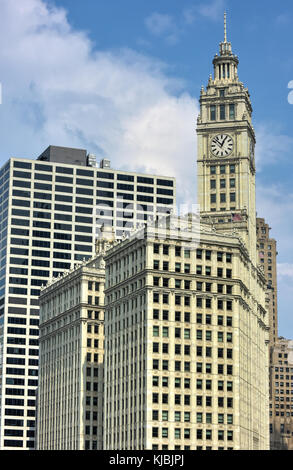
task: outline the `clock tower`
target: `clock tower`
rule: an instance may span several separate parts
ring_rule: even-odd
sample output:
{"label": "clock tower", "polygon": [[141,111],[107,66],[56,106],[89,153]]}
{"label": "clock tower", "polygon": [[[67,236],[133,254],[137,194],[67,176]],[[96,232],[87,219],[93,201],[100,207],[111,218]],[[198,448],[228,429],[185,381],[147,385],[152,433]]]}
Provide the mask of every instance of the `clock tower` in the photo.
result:
{"label": "clock tower", "polygon": [[252,108],[249,91],[238,78],[238,57],[232,53],[231,43],[227,41],[226,14],[224,24],[224,41],[220,43],[220,53],[215,55],[213,62],[214,70],[210,76],[206,89],[202,87],[200,97],[200,112],[197,123],[198,149],[198,202],[200,206],[202,222],[211,222],[217,231],[230,232],[235,229],[242,238],[250,254],[252,262],[256,264],[256,218],[255,195],[255,161],[254,157],[255,139],[255,134],[252,124]]}

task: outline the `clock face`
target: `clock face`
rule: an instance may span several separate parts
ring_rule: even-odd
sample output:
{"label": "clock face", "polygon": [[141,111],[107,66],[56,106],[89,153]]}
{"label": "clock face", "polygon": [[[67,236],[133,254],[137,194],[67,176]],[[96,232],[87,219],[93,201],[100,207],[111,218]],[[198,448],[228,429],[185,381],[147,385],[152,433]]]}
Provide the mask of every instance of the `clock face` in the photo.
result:
{"label": "clock face", "polygon": [[217,157],[225,157],[232,153],[233,147],[233,140],[229,135],[225,134],[219,134],[212,139],[211,148],[212,153]]}

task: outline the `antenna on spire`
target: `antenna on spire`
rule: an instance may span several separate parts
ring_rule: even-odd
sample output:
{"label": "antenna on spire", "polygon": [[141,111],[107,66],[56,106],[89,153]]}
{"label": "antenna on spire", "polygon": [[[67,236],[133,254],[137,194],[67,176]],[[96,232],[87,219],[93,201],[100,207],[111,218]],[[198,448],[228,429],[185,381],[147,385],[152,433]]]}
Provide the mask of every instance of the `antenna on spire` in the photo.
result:
{"label": "antenna on spire", "polygon": [[226,44],[227,40],[227,16],[225,11],[224,16],[224,41]]}

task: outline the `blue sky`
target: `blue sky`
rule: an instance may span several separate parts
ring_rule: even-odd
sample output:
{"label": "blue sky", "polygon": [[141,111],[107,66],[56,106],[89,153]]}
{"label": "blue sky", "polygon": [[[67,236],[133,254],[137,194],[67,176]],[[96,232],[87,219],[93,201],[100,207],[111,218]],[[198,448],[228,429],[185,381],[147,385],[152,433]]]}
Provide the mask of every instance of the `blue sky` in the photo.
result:
{"label": "blue sky", "polygon": [[2,104],[0,108],[0,164],[12,156],[36,158],[49,144],[81,147],[102,157],[110,158],[114,167],[160,173],[177,177],[179,201],[196,201],[196,139],[195,130],[200,87],[206,85],[212,69],[212,60],[223,38],[223,13],[226,8],[228,17],[228,38],[232,43],[233,52],[239,56],[239,78],[250,90],[254,113],[254,125],[257,137],[257,201],[258,215],[265,217],[272,228],[271,235],[278,240],[279,334],[293,339],[293,259],[292,240],[293,218],[293,131],[292,127],[293,107],[293,64],[292,45],[293,3],[288,0],[276,1],[189,0],[57,0],[53,1],[37,0],[0,0],[0,81],[2,85]]}

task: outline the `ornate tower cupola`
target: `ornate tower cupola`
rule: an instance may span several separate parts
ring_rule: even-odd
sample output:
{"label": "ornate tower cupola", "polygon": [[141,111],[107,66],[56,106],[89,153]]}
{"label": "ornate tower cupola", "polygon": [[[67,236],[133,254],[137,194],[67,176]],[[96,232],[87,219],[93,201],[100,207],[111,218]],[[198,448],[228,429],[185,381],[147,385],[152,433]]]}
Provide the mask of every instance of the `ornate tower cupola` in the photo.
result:
{"label": "ornate tower cupola", "polygon": [[214,69],[214,81],[218,84],[225,84],[233,82],[238,80],[238,76],[237,69],[239,61],[237,56],[232,53],[232,47],[230,42],[227,42],[227,29],[226,14],[225,12],[224,21],[224,42],[220,42],[220,55],[216,54],[213,61]]}

